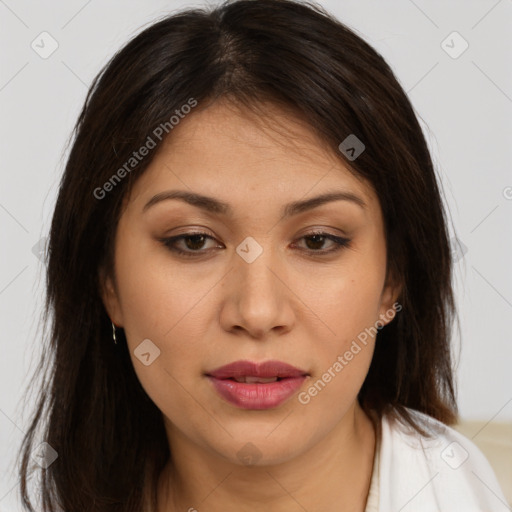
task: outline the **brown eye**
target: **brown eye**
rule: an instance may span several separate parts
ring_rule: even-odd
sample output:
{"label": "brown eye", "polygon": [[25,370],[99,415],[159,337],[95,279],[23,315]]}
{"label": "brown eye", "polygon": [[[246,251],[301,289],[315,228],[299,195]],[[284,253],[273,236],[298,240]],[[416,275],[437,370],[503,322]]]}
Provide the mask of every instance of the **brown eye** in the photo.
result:
{"label": "brown eye", "polygon": [[[203,253],[210,252],[210,250],[202,250],[207,240],[215,240],[214,238],[205,233],[187,233],[174,237],[159,239],[170,250],[178,254],[186,256],[198,256]],[[184,242],[179,248],[178,244],[179,242]]]}
{"label": "brown eye", "polygon": [[[206,233],[186,233],[174,237],[159,239],[168,249],[177,254],[189,257],[199,256],[202,254],[211,252],[210,249],[202,250],[208,240],[216,240]],[[306,247],[299,248],[299,250],[308,252],[314,255],[319,255],[330,254],[349,246],[350,240],[346,238],[323,232],[317,232],[302,236],[299,240],[306,240]],[[331,241],[331,248],[327,249],[323,248],[327,241]],[[180,247],[179,242],[184,242]]]}
{"label": "brown eye", "polygon": [[[348,247],[350,243],[350,240],[346,238],[323,232],[315,232],[301,237],[301,240],[305,240],[306,249],[302,249],[314,253],[321,255],[324,254],[334,253],[344,247]],[[322,249],[327,240],[332,242],[331,249]]]}

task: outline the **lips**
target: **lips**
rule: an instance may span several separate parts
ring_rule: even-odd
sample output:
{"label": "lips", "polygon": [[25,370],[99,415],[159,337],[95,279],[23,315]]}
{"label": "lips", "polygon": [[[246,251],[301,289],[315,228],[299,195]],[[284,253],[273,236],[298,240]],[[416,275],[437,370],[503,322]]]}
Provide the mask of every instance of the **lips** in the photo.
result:
{"label": "lips", "polygon": [[277,407],[291,397],[301,386],[309,374],[305,371],[283,362],[271,360],[261,363],[257,363],[249,361],[237,361],[208,372],[206,375],[219,395],[231,404],[243,409],[267,409]]}

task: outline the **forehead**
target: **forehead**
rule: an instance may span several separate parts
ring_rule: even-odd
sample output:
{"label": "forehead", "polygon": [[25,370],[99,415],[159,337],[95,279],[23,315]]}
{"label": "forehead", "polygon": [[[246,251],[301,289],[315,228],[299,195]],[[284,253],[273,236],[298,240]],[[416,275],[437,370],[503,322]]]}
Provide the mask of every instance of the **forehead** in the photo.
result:
{"label": "forehead", "polygon": [[205,108],[198,108],[175,125],[160,147],[144,174],[135,182],[132,193],[133,199],[139,201],[151,193],[156,193],[166,188],[188,189],[227,199],[242,195],[248,200],[273,199],[285,201],[333,190],[346,190],[361,196],[368,205],[375,207],[378,200],[370,184],[354,174],[329,145],[317,135],[307,123],[293,112],[269,103],[254,111],[221,101],[217,101]]}

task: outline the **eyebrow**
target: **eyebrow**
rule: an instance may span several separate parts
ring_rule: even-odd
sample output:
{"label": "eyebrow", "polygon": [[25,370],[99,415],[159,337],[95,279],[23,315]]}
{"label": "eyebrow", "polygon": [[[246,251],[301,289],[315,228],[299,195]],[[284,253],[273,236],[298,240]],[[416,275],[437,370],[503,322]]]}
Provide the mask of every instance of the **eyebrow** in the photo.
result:
{"label": "eyebrow", "polygon": [[[233,216],[233,210],[229,204],[212,197],[207,196],[197,193],[180,190],[169,190],[157,194],[148,201],[143,208],[143,213],[153,206],[163,201],[176,199],[183,201],[191,205],[211,213],[229,216]],[[348,201],[353,203],[365,210],[367,206],[363,199],[351,192],[347,191],[332,191],[308,199],[291,202],[285,205],[282,209],[282,218],[287,218],[312,209],[329,202],[340,200]]]}

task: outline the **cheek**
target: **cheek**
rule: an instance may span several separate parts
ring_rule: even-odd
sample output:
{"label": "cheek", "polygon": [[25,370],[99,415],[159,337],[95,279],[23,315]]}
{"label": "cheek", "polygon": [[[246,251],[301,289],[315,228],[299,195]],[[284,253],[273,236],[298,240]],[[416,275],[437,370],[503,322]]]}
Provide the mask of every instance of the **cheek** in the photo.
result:
{"label": "cheek", "polygon": [[[178,270],[164,250],[141,240],[132,240],[125,235],[116,250],[116,268],[124,327],[133,367],[142,386],[159,408],[172,406],[178,408],[188,404],[180,403],[184,393],[180,391],[180,383],[188,387],[187,381],[201,370],[197,354],[202,352],[200,345],[204,340],[204,327],[209,308],[207,291],[215,284],[214,280],[208,287],[204,276],[194,276],[191,267],[184,272]],[[149,351],[149,357],[141,357]]]}
{"label": "cheek", "polygon": [[[177,265],[163,247],[159,247],[155,242],[142,236],[126,235],[117,248],[116,266],[125,330],[134,340],[154,337],[155,343],[168,344],[175,338],[177,332],[187,337],[177,345],[188,345],[188,342],[198,338],[201,327],[198,316],[204,313],[204,300],[209,290],[215,283],[215,276],[205,276],[193,265]],[[182,328],[185,324],[187,329]]]}
{"label": "cheek", "polygon": [[335,421],[340,419],[355,399],[366,377],[373,355],[377,330],[375,322],[378,318],[380,291],[380,279],[370,279],[366,276],[354,275],[346,279],[331,282],[329,300],[317,297],[319,315],[329,329],[324,329],[325,334],[319,339],[317,330],[315,349],[315,371],[305,389],[296,399],[313,415],[317,414]]}
{"label": "cheek", "polygon": [[[201,351],[200,344],[203,337],[207,303],[204,282],[180,272],[173,272],[173,266],[163,251],[150,250],[140,243],[119,248],[116,264],[125,332],[132,365],[141,385],[156,406],[168,417],[179,420],[184,409],[190,410],[193,417],[195,411],[189,395],[184,390],[193,389],[189,379],[196,377],[200,369],[198,355]],[[144,361],[143,353],[151,354]]]}
{"label": "cheek", "polygon": [[318,340],[315,348],[318,364],[316,378],[321,380],[312,392],[313,396],[321,391],[324,398],[316,402],[338,400],[342,397],[353,399],[363,382],[372,359],[379,316],[382,289],[385,276],[385,264],[378,251],[355,252],[345,266],[326,283],[326,288],[310,295],[308,303],[328,328],[322,330],[323,334],[320,339],[313,332],[309,335]]}
{"label": "cheek", "polygon": [[325,281],[323,288],[308,296],[308,303],[330,329],[330,336],[334,343],[341,349],[347,339],[355,337],[366,328],[373,326],[379,317],[381,297],[385,276],[385,265],[377,258],[370,254],[366,256],[357,253],[348,266],[339,269],[336,275],[331,275],[330,279]]}

